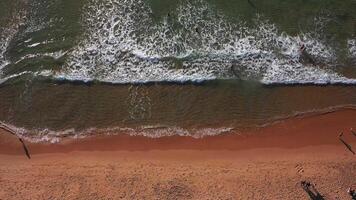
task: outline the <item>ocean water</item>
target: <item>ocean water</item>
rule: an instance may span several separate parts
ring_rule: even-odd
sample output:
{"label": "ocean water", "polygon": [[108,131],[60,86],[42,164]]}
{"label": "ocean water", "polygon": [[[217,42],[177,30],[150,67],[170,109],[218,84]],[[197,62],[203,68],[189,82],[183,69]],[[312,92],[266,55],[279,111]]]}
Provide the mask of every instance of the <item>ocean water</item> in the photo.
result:
{"label": "ocean water", "polygon": [[[333,0],[283,0],[228,0],[224,1],[212,0],[80,0],[76,1],[64,0],[2,0],[0,4],[0,121],[30,139],[39,140],[56,140],[65,136],[81,137],[100,133],[142,135],[153,137],[176,135],[200,137],[228,132],[233,129],[240,129],[258,126],[301,113],[356,106],[356,2],[352,0],[339,1]],[[302,45],[306,47],[307,56],[299,52]]]}

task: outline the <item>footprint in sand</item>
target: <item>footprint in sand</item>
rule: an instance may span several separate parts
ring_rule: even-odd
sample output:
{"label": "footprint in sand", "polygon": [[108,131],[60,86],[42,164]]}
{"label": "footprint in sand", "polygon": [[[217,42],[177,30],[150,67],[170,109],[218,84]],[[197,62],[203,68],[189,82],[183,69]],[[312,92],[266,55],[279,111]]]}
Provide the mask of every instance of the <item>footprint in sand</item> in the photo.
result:
{"label": "footprint in sand", "polygon": [[297,164],[295,167],[295,169],[296,169],[298,174],[301,175],[304,173],[304,169],[302,165],[301,164]]}

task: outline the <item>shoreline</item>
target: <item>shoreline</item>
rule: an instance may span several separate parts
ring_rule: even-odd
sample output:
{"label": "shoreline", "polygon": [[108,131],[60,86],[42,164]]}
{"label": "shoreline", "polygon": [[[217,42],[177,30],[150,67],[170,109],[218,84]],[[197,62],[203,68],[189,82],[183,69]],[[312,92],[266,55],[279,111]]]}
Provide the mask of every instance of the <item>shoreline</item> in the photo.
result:
{"label": "shoreline", "polygon": [[[356,128],[356,113],[356,109],[348,108],[344,109],[303,115],[298,115],[282,120],[276,121],[267,126],[239,131],[232,130],[227,133],[213,136],[207,136],[200,138],[196,138],[188,136],[166,136],[158,138],[151,138],[143,136],[132,136],[127,134],[109,135],[104,135],[89,136],[85,138],[75,139],[72,138],[64,139],[57,143],[34,143],[26,142],[33,154],[54,153],[64,153],[74,151],[137,151],[160,150],[231,150],[231,151],[262,148],[273,148],[292,149],[318,145],[340,145],[338,137],[341,132],[345,133],[344,135],[351,138],[350,133],[351,128]],[[0,154],[21,154],[21,149],[19,143],[15,135],[7,130],[0,128]]]}
{"label": "shoreline", "polygon": [[26,159],[23,147],[16,137],[0,130],[0,194],[0,199],[272,199],[309,199],[308,195],[300,185],[302,181],[310,181],[325,199],[351,199],[347,192],[348,188],[356,188],[356,157],[339,140],[339,133],[344,132],[343,139],[356,150],[356,137],[350,133],[350,128],[356,128],[356,110],[351,108],[319,115],[292,118],[278,122],[266,127],[237,134],[227,134],[196,139],[189,137],[180,137],[176,136],[152,139],[147,137],[122,135],[112,136],[97,136],[75,140],[66,140],[56,144],[34,143],[26,143],[32,158]]}

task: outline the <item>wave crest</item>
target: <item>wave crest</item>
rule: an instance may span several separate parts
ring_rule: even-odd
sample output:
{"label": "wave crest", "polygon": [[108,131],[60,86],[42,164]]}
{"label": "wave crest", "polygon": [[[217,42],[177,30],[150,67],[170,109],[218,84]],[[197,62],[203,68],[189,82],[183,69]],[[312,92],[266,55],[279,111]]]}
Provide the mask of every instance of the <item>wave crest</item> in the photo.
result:
{"label": "wave crest", "polygon": [[356,82],[338,74],[332,70],[306,64],[299,62],[299,52],[300,44],[304,43],[308,49],[308,53],[326,65],[334,62],[336,56],[334,50],[316,37],[316,33],[309,33],[292,36],[282,33],[272,24],[258,16],[255,20],[257,29],[248,28],[243,22],[233,24],[227,17],[215,10],[206,1],[185,2],[181,4],[173,14],[169,14],[156,23],[151,16],[153,11],[143,1],[125,0],[108,0],[101,2],[91,1],[84,10],[83,20],[87,27],[87,31],[82,42],[71,52],[65,69],[55,77],[72,80],[97,80],[106,82],[125,83],[172,81],[193,81],[236,78],[257,80],[267,84],[274,83],[339,83]]}

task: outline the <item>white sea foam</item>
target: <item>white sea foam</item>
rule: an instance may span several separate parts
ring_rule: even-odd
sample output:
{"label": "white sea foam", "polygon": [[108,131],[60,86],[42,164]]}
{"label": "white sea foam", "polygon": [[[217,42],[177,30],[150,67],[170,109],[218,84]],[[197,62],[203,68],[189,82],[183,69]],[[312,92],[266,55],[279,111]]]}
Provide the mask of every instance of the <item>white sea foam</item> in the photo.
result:
{"label": "white sea foam", "polygon": [[5,26],[0,27],[0,83],[2,83],[1,79],[3,78],[3,73],[2,69],[6,66],[12,63],[6,58],[5,54],[9,46],[11,41],[15,36],[18,32],[21,25],[25,22],[26,18],[27,11],[24,9],[20,7],[17,8],[15,8],[14,15],[9,17],[8,22]]}
{"label": "white sea foam", "polygon": [[[299,49],[302,42],[307,48],[309,54],[322,61],[326,65],[334,62],[336,57],[334,50],[317,37],[317,33],[302,33],[297,36],[291,36],[284,33],[280,33],[274,25],[257,15],[255,22],[258,28],[250,29],[243,23],[232,23],[223,15],[203,1],[187,2],[178,7],[174,15],[164,16],[160,22],[154,22],[151,16],[152,12],[149,7],[142,0],[106,0],[99,3],[95,1],[90,1],[84,10],[83,21],[87,30],[80,44],[71,51],[65,69],[54,77],[61,79],[90,81],[95,80],[118,83],[135,83],[146,82],[175,81],[179,82],[234,78],[231,68],[232,64],[237,66],[240,79],[256,79],[264,83],[314,83],[318,84],[337,83],[348,83],[352,84],[356,81],[344,77],[331,70],[305,64],[299,62]],[[176,29],[177,24],[181,27]]]}
{"label": "white sea foam", "polygon": [[[15,74],[11,74],[6,76],[0,76],[0,84],[1,84],[9,80],[17,78],[22,76],[27,75],[34,77],[44,77],[51,78],[54,76],[55,72],[56,71],[50,70],[42,70],[40,71],[23,71]],[[33,58],[44,57],[50,57],[56,60],[62,58],[68,52],[63,51],[60,51],[56,52],[48,53],[28,54],[20,58],[16,61],[15,60],[14,64],[17,64],[24,60]],[[0,71],[1,73],[1,69],[0,67]],[[6,62],[9,63],[11,62]]]}
{"label": "white sea foam", "polygon": [[19,73],[15,74],[13,74],[0,78],[0,84],[1,84],[9,80],[13,79],[27,75],[27,76],[36,77],[48,77],[46,78],[52,77],[55,73],[54,71],[50,70],[43,70],[41,71],[34,72],[32,71],[23,71]]}
{"label": "white sea foam", "polygon": [[5,54],[11,41],[16,34],[18,32],[19,28],[25,20],[26,12],[26,11],[21,9],[17,12],[15,16],[10,17],[8,24],[9,25],[3,26],[5,27],[0,27],[0,79],[2,75],[2,69],[6,66],[11,63],[10,61],[6,59]]}
{"label": "white sea foam", "polygon": [[[2,69],[7,66],[11,64],[17,64],[22,61],[26,59],[36,58],[41,57],[51,57],[55,59],[58,59],[64,56],[67,52],[61,50],[56,52],[52,52],[31,54],[26,54],[17,60],[11,61],[6,58],[5,54],[8,49],[11,42],[16,34],[18,38],[23,38],[26,34],[35,32],[40,30],[51,25],[54,19],[53,19],[47,20],[41,15],[38,14],[38,12],[43,12],[43,9],[40,9],[42,4],[39,2],[34,1],[30,2],[24,1],[26,2],[21,2],[25,5],[20,5],[19,7],[15,8],[14,15],[10,17],[8,23],[4,27],[0,27],[0,83],[13,78],[19,77],[26,74],[39,75],[49,75],[48,71],[42,72],[33,72],[26,71],[20,72],[16,74],[10,74],[4,75]],[[46,40],[46,41],[30,43],[34,38],[30,38],[24,41],[28,48],[32,48],[37,47],[40,45],[45,45],[53,42],[53,40]],[[21,26],[22,31],[19,31]],[[56,20],[63,20],[61,19],[55,19]]]}
{"label": "white sea foam", "polygon": [[356,58],[356,39],[349,39],[348,42],[349,54],[352,58]]}
{"label": "white sea foam", "polygon": [[68,53],[66,52],[68,51],[64,51],[60,50],[60,51],[48,53],[44,53],[30,54],[26,54],[25,56],[21,57],[13,63],[16,64],[17,64],[24,60],[33,58],[44,57],[50,57],[56,60],[57,60],[61,58]]}
{"label": "white sea foam", "polygon": [[[68,52],[61,52],[38,54],[26,54],[13,63],[18,63],[26,59],[47,56],[57,59],[67,55],[66,63],[60,72],[48,74],[51,78],[76,81],[98,81],[114,83],[135,83],[158,82],[164,81],[171,82],[201,81],[219,79],[234,79],[255,80],[267,84],[330,84],[334,83],[351,84],[356,83],[354,79],[347,78],[335,72],[333,65],[337,63],[335,50],[325,42],[320,35],[325,24],[329,19],[320,17],[315,19],[316,31],[292,36],[279,31],[275,25],[259,16],[254,19],[254,28],[250,28],[241,20],[234,23],[204,0],[182,2],[170,15],[164,16],[158,21],[152,18],[153,13],[150,7],[142,0],[105,0],[101,1],[89,0],[83,9],[82,22],[85,32],[79,44]],[[40,17],[30,15],[24,33],[37,31],[51,24]],[[299,62],[301,44],[305,44],[308,52],[316,61],[321,63],[321,67]],[[32,38],[24,42],[30,49],[48,42],[32,42]],[[348,40],[350,55],[355,57],[355,40]],[[10,63],[2,58],[6,48],[0,47],[0,67]],[[12,37],[7,37],[6,41],[10,41]]]}
{"label": "white sea foam", "polygon": [[27,46],[31,48],[34,47],[39,46],[41,43],[34,43],[30,45]]}
{"label": "white sea foam", "polygon": [[2,68],[9,64],[9,60],[8,62],[5,57],[5,53],[10,41],[12,36],[10,35],[13,35],[9,33],[9,30],[1,30],[1,27],[0,30],[0,35],[1,33],[0,42],[0,78],[2,74]]}
{"label": "white sea foam", "polygon": [[74,129],[70,129],[59,131],[55,131],[48,129],[35,129],[31,130],[4,123],[0,121],[0,127],[4,127],[14,133],[18,136],[34,143],[42,142],[59,143],[63,138],[67,138],[78,139],[100,134],[111,135],[126,134],[132,136],[143,136],[151,138],[158,138],[172,136],[180,136],[198,138],[202,138],[208,136],[212,136],[227,133],[233,130],[233,128],[226,127],[210,128],[191,128],[173,127],[162,125],[157,125],[145,126],[133,128],[118,127],[106,128],[98,129],[100,128],[89,128],[84,130],[78,131]]}

